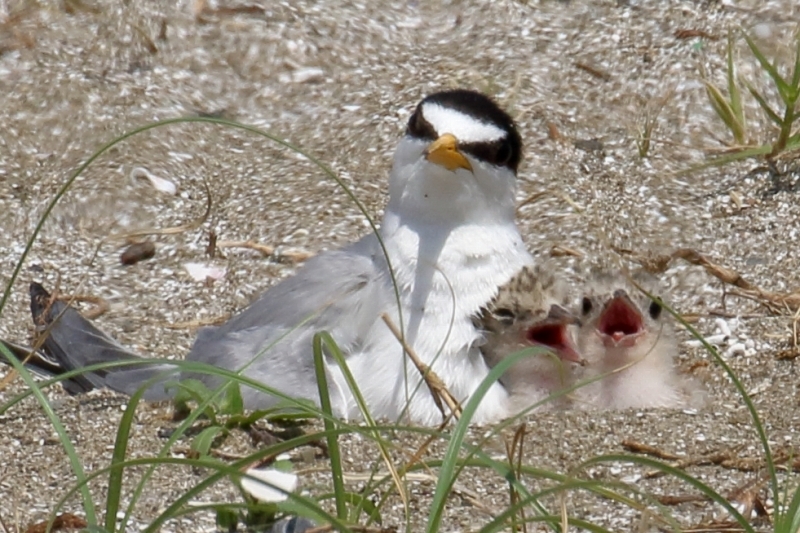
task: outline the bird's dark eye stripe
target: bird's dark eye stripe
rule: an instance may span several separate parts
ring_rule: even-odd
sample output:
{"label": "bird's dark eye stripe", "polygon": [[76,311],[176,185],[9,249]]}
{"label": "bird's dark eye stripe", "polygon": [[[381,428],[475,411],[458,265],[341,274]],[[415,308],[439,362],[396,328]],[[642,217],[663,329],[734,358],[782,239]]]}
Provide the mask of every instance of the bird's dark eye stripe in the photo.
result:
{"label": "bird's dark eye stripe", "polygon": [[459,144],[459,149],[481,160],[497,166],[505,166],[516,172],[521,156],[519,147],[514,145],[512,140],[508,138],[504,138],[496,141],[490,142]]}

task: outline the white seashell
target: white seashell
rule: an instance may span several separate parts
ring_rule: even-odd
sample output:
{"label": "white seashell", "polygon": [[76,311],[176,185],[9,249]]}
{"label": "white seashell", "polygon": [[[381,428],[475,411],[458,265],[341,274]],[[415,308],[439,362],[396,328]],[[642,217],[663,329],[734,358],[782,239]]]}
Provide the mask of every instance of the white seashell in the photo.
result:
{"label": "white seashell", "polygon": [[731,329],[728,324],[727,321],[721,318],[716,318],[715,321],[716,326],[719,332],[724,335],[729,337],[731,334]]}
{"label": "white seashell", "polygon": [[130,174],[131,181],[135,182],[137,180],[142,178],[147,179],[156,190],[172,195],[177,194],[177,186],[169,180],[156,176],[143,167],[135,167]]}
{"label": "white seashell", "polygon": [[278,76],[281,83],[314,83],[322,81],[324,78],[324,73],[323,69],[316,67],[302,67],[290,73],[284,73]]}
{"label": "white seashell", "polygon": [[246,474],[257,479],[246,478],[242,478],[241,485],[243,490],[259,501],[266,502],[279,502],[284,501],[288,498],[287,494],[296,490],[298,483],[298,477],[295,473],[281,471],[273,468],[261,469],[251,468],[246,471]]}
{"label": "white seashell", "polygon": [[194,280],[203,282],[208,279],[217,280],[222,279],[225,275],[227,271],[223,268],[210,266],[200,263],[185,263],[184,267],[188,273]]}
{"label": "white seashell", "polygon": [[736,356],[742,356],[746,355],[746,347],[744,343],[738,342],[727,348],[724,355],[728,358]]}

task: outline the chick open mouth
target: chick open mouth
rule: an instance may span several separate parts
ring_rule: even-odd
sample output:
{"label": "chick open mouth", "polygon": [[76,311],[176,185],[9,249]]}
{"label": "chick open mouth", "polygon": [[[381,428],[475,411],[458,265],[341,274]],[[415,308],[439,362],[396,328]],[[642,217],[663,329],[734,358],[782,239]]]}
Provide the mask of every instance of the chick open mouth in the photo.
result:
{"label": "chick open mouth", "polygon": [[621,295],[615,297],[607,304],[600,317],[596,327],[597,332],[601,335],[605,344],[611,346],[631,346],[637,342],[638,338],[644,331],[644,325],[642,315],[627,295]]}
{"label": "chick open mouth", "polygon": [[573,343],[567,329],[567,324],[562,321],[545,320],[528,328],[525,333],[525,337],[527,341],[534,345],[540,345],[552,349],[562,360],[580,363],[584,362],[573,346]]}

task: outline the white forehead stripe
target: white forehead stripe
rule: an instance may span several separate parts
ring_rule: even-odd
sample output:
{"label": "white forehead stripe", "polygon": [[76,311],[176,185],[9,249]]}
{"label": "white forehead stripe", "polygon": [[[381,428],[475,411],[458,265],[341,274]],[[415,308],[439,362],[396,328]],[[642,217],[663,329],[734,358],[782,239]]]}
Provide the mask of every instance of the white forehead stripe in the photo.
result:
{"label": "white forehead stripe", "polygon": [[504,130],[492,124],[486,123],[456,110],[442,106],[436,103],[425,103],[421,109],[425,120],[431,124],[438,135],[449,133],[455,136],[459,143],[474,143],[495,141],[503,138],[507,135]]}

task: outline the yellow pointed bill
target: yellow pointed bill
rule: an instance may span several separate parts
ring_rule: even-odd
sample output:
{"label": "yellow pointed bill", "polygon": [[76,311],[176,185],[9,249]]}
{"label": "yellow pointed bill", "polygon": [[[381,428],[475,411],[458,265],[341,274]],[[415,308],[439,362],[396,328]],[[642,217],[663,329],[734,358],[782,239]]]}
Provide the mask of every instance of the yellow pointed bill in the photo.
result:
{"label": "yellow pointed bill", "polygon": [[458,150],[456,137],[451,134],[447,133],[442,135],[428,146],[426,153],[427,160],[435,164],[442,166],[450,171],[454,171],[460,168],[472,171],[471,165],[466,157]]}

